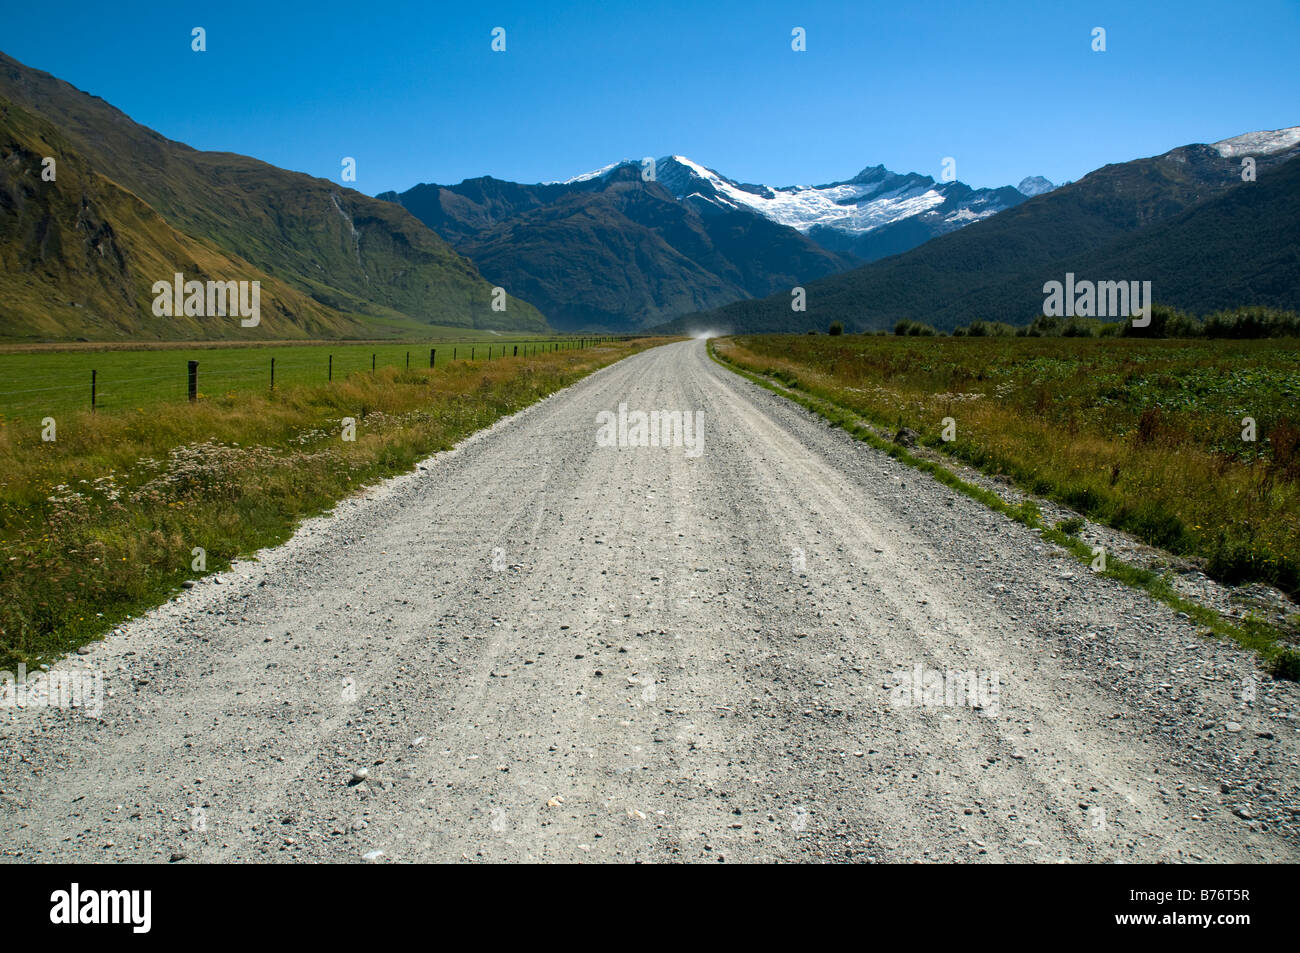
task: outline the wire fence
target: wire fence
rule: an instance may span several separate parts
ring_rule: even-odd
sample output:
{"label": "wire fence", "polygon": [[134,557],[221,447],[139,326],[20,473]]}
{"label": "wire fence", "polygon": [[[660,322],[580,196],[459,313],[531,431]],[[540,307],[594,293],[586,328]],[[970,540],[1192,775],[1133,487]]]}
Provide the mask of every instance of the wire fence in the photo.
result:
{"label": "wire fence", "polygon": [[340,381],[356,373],[375,373],[384,368],[435,369],[451,362],[474,362],[524,358],[567,350],[578,350],[613,341],[626,340],[628,336],[599,336],[543,340],[495,342],[442,342],[426,345],[339,346],[300,346],[234,349],[65,352],[13,352],[0,355],[0,416],[13,419],[78,409],[98,412],[137,408],[154,403],[204,399],[229,393]]}

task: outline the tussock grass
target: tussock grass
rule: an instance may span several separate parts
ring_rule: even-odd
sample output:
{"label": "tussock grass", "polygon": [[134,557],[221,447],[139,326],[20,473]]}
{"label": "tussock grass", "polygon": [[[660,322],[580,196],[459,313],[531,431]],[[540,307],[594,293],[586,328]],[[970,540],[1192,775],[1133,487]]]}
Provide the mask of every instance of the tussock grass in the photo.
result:
{"label": "tussock grass", "polygon": [[[1175,414],[1163,440],[1143,434],[1142,410],[1132,422],[1136,435],[1122,428],[1107,434],[1104,421],[1116,422],[1117,413],[1073,417],[1073,429],[1054,429],[1041,392],[1021,375],[1012,387],[990,388],[1002,400],[958,400],[955,392],[932,393],[923,382],[948,360],[988,361],[988,368],[1038,359],[1042,344],[1025,353],[984,347],[972,354],[923,352],[945,341],[932,339],[919,344],[875,337],[816,343],[798,335],[711,340],[712,356],[747,378],[806,407],[872,446],[1029,527],[1088,564],[1094,555],[1070,521],[1048,527],[1031,501],[1012,506],[995,493],[961,479],[949,469],[882,438],[873,427],[910,428],[921,434],[921,443],[993,473],[1011,474],[1025,490],[1063,503],[1168,550],[1202,556],[1211,574],[1228,583],[1256,577],[1294,592],[1300,534],[1295,531],[1300,501],[1287,454],[1229,453],[1219,444],[1221,429],[1206,427],[1199,413]],[[1179,596],[1161,576],[1108,555],[1104,574],[1142,589],[1206,627],[1211,632],[1258,651],[1275,677],[1300,677],[1300,653],[1287,646],[1287,633],[1258,619],[1235,620]],[[1164,346],[1174,342],[1146,342],[1125,350],[1129,360],[1152,359],[1139,349],[1160,345],[1164,360],[1179,359]],[[1216,562],[1224,539],[1233,539],[1242,552],[1236,563]],[[1260,407],[1258,415],[1284,433],[1290,422],[1274,408]],[[944,416],[958,420],[958,440],[946,443],[939,436]],[[1239,352],[1221,355],[1220,374],[1233,375],[1232,360],[1247,361]],[[1278,347],[1278,342],[1232,342],[1253,352]],[[1062,362],[1078,341],[1049,343]],[[1063,398],[1066,405],[1088,387],[1073,373],[1075,388]],[[1292,344],[1273,359],[1294,362],[1298,346]],[[1007,400],[1019,387],[1030,390],[1027,399]],[[878,349],[874,360],[858,361],[860,351]],[[889,369],[873,380],[867,376],[874,364]],[[1106,385],[1094,375],[1093,390]]]}
{"label": "tussock grass", "polygon": [[[1300,595],[1300,341],[1139,341],[1127,339],[992,339],[754,336],[720,342],[717,352],[735,364],[832,401],[881,426],[916,430],[922,443],[991,474],[1007,475],[1023,488],[1178,555],[1202,559],[1209,575],[1228,583],[1260,581]],[[941,421],[948,416],[956,421],[956,441],[943,442]],[[1243,417],[1255,419],[1257,441],[1242,440]]]}
{"label": "tussock grass", "polygon": [[[363,485],[410,469],[421,459],[608,364],[661,341],[640,340],[489,362],[440,364],[435,371],[391,368],[353,374],[329,384],[292,386],[269,393],[231,393],[196,402],[162,403],[115,413],[72,412],[57,416],[57,440],[43,443],[39,421],[0,421],[0,458],[6,460],[0,482],[0,670],[24,661],[32,666],[99,636],[126,617],[165,600],[184,580],[201,574],[191,569],[194,547],[206,549],[207,571],[221,570],[238,556],[285,540],[300,520],[324,510]],[[341,440],[341,419],[356,418],[356,442]]]}

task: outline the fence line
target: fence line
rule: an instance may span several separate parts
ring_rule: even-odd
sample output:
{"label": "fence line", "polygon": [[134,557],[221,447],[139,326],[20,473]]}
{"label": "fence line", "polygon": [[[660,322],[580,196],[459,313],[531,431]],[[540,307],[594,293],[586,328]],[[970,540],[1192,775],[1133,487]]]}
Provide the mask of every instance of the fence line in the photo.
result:
{"label": "fence line", "polygon": [[[198,359],[185,358],[185,374],[163,374],[126,378],[112,378],[101,374],[98,368],[89,368],[89,407],[92,412],[112,406],[121,407],[135,400],[179,400],[182,392],[191,402],[199,399],[204,361],[200,350]],[[227,370],[208,371],[217,376],[217,387],[234,383],[242,388],[255,378],[267,379],[270,390],[275,390],[277,370],[283,383],[288,385],[306,383],[297,372],[322,367],[321,362],[306,360],[283,361],[271,354],[268,368],[259,369],[243,365]],[[486,360],[514,357],[528,357],[565,350],[581,350],[598,344],[631,339],[632,335],[609,335],[553,341],[510,342],[500,345],[488,344]],[[40,407],[40,397],[11,404],[10,399],[17,396],[44,393],[78,391],[87,386],[82,382],[6,391],[0,390],[0,416]],[[166,396],[134,394],[117,396],[125,385],[140,384],[149,385],[169,381],[161,387],[146,387],[150,391],[161,391]],[[453,345],[452,362],[476,363],[478,344],[471,344],[469,358],[459,359],[458,346]],[[333,382],[334,353],[325,354],[324,383]],[[430,347],[429,370],[436,370],[437,347]],[[374,376],[378,367],[376,350],[371,353],[370,374]],[[410,370],[410,350],[404,350],[405,369]],[[403,367],[394,359],[394,363],[385,363],[384,367]],[[228,355],[213,359],[219,366]],[[343,373],[359,373],[359,367]]]}

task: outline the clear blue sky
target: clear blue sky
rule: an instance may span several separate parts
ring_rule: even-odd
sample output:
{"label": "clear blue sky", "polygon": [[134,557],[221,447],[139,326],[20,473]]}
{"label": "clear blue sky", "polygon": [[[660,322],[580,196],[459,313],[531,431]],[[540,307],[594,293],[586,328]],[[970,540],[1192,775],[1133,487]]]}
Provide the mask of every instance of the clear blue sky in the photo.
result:
{"label": "clear blue sky", "polygon": [[[0,50],[105,99],[146,125],[197,148],[246,153],[281,166],[337,180],[343,155],[358,159],[357,189],[371,193],[486,174],[526,182],[561,179],[623,158],[682,153],[739,180],[772,184],[816,184],[847,178],[869,164],[938,176],[943,156],[956,157],[958,178],[975,186],[1013,185],[1029,174],[1070,181],[1107,162],[1157,154],[1177,145],[1300,123],[1300,0],[1260,0],[924,2],[683,2],[499,3],[319,2],[293,10],[279,3],[81,3],[72,6],[9,2],[0,29]],[[206,28],[208,52],[191,52],[190,29]],[[807,30],[807,52],[790,50],[791,29]],[[1091,51],[1091,30],[1107,29],[1107,52]],[[490,32],[505,27],[507,52],[492,53]]]}

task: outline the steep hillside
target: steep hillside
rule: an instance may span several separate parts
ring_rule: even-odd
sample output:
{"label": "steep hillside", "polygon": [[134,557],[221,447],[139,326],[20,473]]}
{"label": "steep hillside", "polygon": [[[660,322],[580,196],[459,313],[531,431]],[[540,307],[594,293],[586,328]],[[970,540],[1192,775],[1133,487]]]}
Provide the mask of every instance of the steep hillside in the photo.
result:
{"label": "steep hillside", "polygon": [[[135,195],[101,175],[50,124],[8,102],[0,100],[0,274],[0,333],[9,338],[58,339],[292,338],[363,336],[365,325],[318,302],[246,262],[179,233]],[[261,281],[260,325],[244,329],[236,317],[206,318],[179,316],[160,319],[152,314],[153,282],[170,280],[177,269],[192,279]],[[42,161],[47,156],[57,157],[55,181],[42,181]]]}
{"label": "steep hillside", "polygon": [[[199,152],[139,125],[110,105],[47,74],[26,67],[0,53],[0,97],[59,131],[61,150],[86,169],[136,197],[176,231],[220,254],[244,261],[325,307],[309,330],[307,311],[290,295],[283,304],[304,333],[412,334],[428,324],[505,329],[543,329],[545,321],[531,305],[513,299],[503,313],[490,310],[491,287],[468,261],[455,253],[443,240],[403,209],[324,180],[284,170],[248,157],[225,153]],[[16,118],[6,134],[13,144],[15,157],[32,147],[30,121]],[[153,280],[179,270],[168,265]],[[65,221],[47,225],[52,230],[70,227]],[[29,204],[28,216],[40,208]],[[47,210],[58,211],[57,200]],[[159,251],[159,261],[171,260]]]}
{"label": "steep hillside", "polygon": [[850,268],[853,259],[826,250],[797,231],[743,209],[701,211],[679,201],[658,181],[643,181],[638,165],[622,164],[601,175],[570,183],[523,185],[487,178],[469,180],[457,186],[419,186],[400,195],[387,194],[455,243],[457,250],[474,261],[486,278],[537,304],[555,326],[573,330],[593,328],[635,329],[688,312],[771,292],[794,281],[806,280]]}
{"label": "steep hillside", "polygon": [[[1294,307],[1300,291],[1278,274],[1260,275],[1259,262],[1285,263],[1289,258],[1284,175],[1270,186],[1271,176],[1300,153],[1296,139],[1276,132],[1269,137],[1242,137],[1213,145],[1186,145],[1157,157],[1113,165],[908,252],[808,284],[806,313],[792,313],[788,293],[736,304],[672,322],[664,330],[715,328],[755,331],[823,330],[831,321],[842,321],[848,331],[890,328],[900,319],[919,320],[945,330],[984,319],[1024,323],[1041,311],[1043,283],[1071,271],[1085,279],[1152,280],[1155,300],[1202,312],[1220,304],[1281,304]],[[1202,203],[1233,192],[1259,216],[1258,227],[1241,226],[1240,242],[1230,247],[1214,239],[1203,226],[1186,232],[1173,221]],[[1239,139],[1257,143],[1257,182],[1242,182]],[[1275,189],[1280,201],[1250,200],[1248,189]],[[1205,223],[1221,213],[1210,209],[1205,220],[1189,216],[1188,221]],[[1167,232],[1143,233],[1163,223],[1171,224]],[[1218,259],[1207,258],[1214,246]]]}

